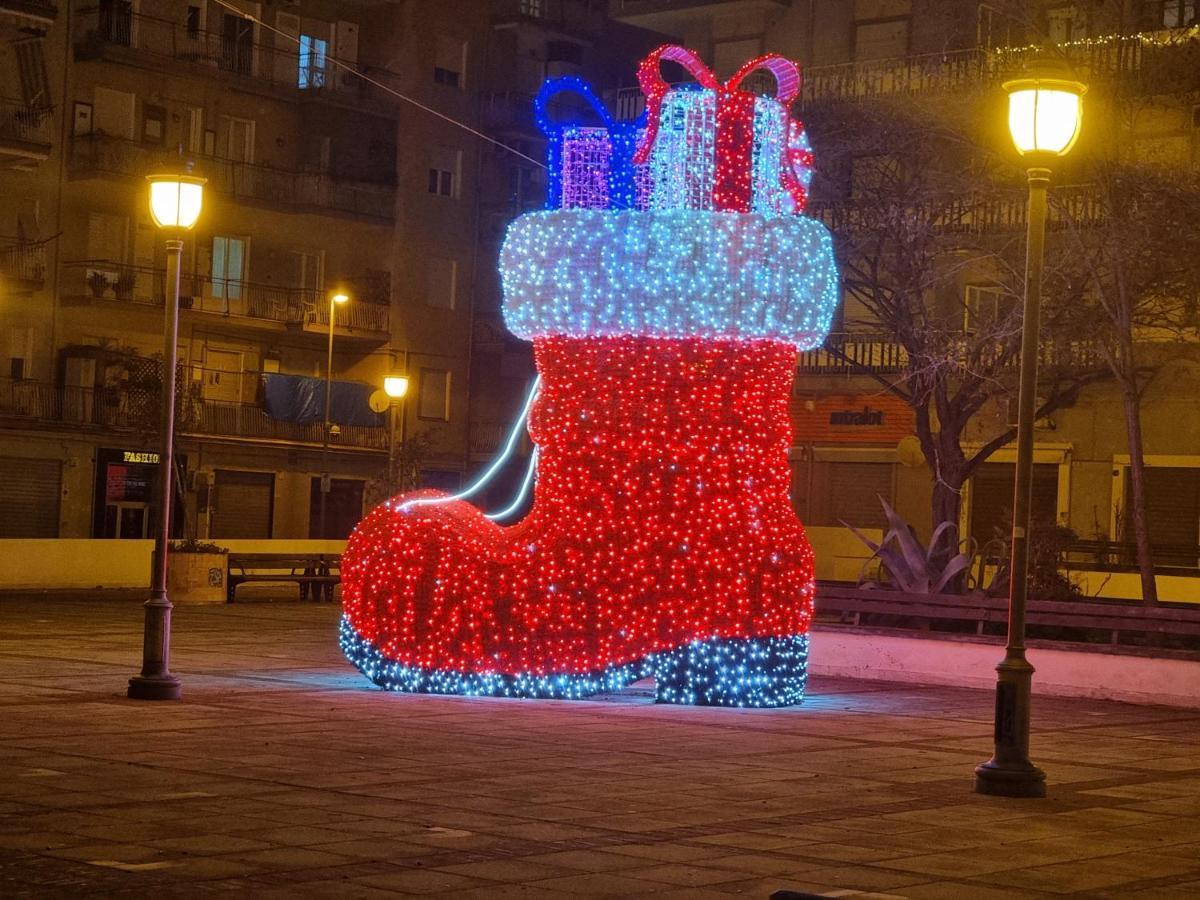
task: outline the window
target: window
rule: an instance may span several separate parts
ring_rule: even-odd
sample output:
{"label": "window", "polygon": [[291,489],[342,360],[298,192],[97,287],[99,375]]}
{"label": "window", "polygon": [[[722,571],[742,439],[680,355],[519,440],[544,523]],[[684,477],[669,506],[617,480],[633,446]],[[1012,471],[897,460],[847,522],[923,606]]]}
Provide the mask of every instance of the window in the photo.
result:
{"label": "window", "polygon": [[142,138],[143,142],[162,144],[165,140],[166,118],[166,111],[164,107],[156,105],[143,104],[143,121]]}
{"label": "window", "polygon": [[320,251],[294,251],[292,254],[295,266],[295,286],[303,290],[315,292],[321,289],[323,282],[323,276],[322,255]]}
{"label": "window", "polygon": [[428,193],[449,197],[457,197],[459,193],[458,182],[461,169],[461,151],[439,148],[434,153],[430,165],[428,179]]}
{"label": "window", "polygon": [[125,263],[128,232],[128,217],[96,212],[89,212],[88,217],[87,246],[87,258],[91,260],[102,261],[118,264]]}
{"label": "window", "polygon": [[1082,12],[1073,5],[1057,7],[1047,10],[1047,36],[1051,42],[1061,44],[1084,38],[1087,34],[1086,20]]}
{"label": "window", "polygon": [[[982,330],[985,334],[994,334],[1008,323],[1016,307],[1016,299],[1001,288],[993,285],[967,285],[965,289],[964,310],[964,333],[975,334]],[[1012,327],[1019,330],[1019,323],[1013,323]]]}
{"label": "window", "polygon": [[325,87],[326,78],[327,41],[307,34],[301,34],[299,38],[299,59],[298,88],[303,89],[315,89]]}
{"label": "window", "polygon": [[189,153],[198,154],[204,152],[204,112],[202,108],[193,107],[188,109],[187,122],[187,148]]}
{"label": "window", "polygon": [[1186,27],[1195,23],[1197,16],[1197,0],[1164,0],[1162,7],[1162,26],[1168,28]]}
{"label": "window", "polygon": [[94,89],[94,128],[97,133],[127,140],[133,140],[135,123],[134,114],[136,98],[134,94],[98,86]]}
{"label": "window", "polygon": [[222,149],[221,156],[231,161],[253,163],[254,159],[255,121],[227,116],[221,116],[221,123],[223,131]]}
{"label": "window", "polygon": [[419,377],[417,414],[419,419],[450,421],[450,372],[446,370],[421,368]]}
{"label": "window", "polygon": [[909,37],[911,21],[909,17],[855,23],[854,42],[854,55],[856,60],[892,59],[906,56],[909,51]]}
{"label": "window", "polygon": [[225,299],[240,299],[242,295],[242,282],[245,278],[246,242],[244,238],[225,236],[214,236],[212,246],[211,277],[213,297]]}
{"label": "window", "polygon": [[200,38],[201,24],[201,10],[199,6],[188,5],[186,16],[186,31],[189,39],[196,40]]}
{"label": "window", "polygon": [[[1015,463],[989,462],[981,465],[971,480],[970,489],[970,535],[982,546],[994,538],[1007,536],[1011,532],[1015,476]],[[1060,465],[1056,463],[1034,463],[1032,475],[1032,501],[1030,509],[1032,527],[1052,525],[1057,521],[1059,476]]]}
{"label": "window", "polygon": [[[1200,551],[1196,550],[1200,542],[1200,467],[1183,467],[1148,465],[1145,470],[1145,500],[1147,518],[1155,565],[1196,567],[1200,559]],[[1132,510],[1131,499],[1130,469],[1125,466],[1125,516],[1123,540],[1131,543],[1134,538],[1133,526],[1128,513]]]}
{"label": "window", "polygon": [[220,68],[241,75],[252,75],[254,64],[254,23],[238,14],[224,13],[222,20],[222,30],[220,47],[221,53],[219,61]]}
{"label": "window", "polygon": [[520,0],[520,15],[538,18],[545,16],[545,0]]}
{"label": "window", "polygon": [[44,55],[43,42],[41,38],[26,38],[12,43],[18,66],[23,100],[26,106],[32,109],[42,109],[51,106],[47,73]]}
{"label": "window", "polygon": [[465,69],[466,47],[465,42],[459,39],[446,36],[438,36],[436,47],[434,67],[434,79],[436,83],[458,88],[463,87],[463,73]]}
{"label": "window", "polygon": [[425,303],[429,306],[446,309],[454,309],[456,304],[457,276],[457,261],[448,259],[434,257],[427,260],[427,289],[425,295]]}
{"label": "window", "polygon": [[572,41],[558,40],[547,41],[547,62],[561,62],[576,65],[583,65],[583,46]]}

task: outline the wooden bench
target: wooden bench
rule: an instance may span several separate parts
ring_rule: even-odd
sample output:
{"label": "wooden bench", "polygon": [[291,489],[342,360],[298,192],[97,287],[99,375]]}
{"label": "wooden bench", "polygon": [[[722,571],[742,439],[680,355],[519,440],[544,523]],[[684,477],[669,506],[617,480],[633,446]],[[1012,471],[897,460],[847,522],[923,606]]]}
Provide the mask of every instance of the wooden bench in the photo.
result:
{"label": "wooden bench", "polygon": [[301,600],[320,599],[323,592],[326,601],[332,601],[334,586],[340,582],[340,557],[336,554],[298,553],[229,553],[228,603],[234,602],[237,585],[249,582],[296,582],[299,586]]}
{"label": "wooden bench", "polygon": [[[916,595],[883,589],[861,589],[846,584],[820,582],[817,589],[815,607],[819,620],[843,625],[879,627],[909,631],[932,631],[935,623],[957,624],[973,629],[976,635],[1004,633],[1008,615],[1008,598],[967,595]],[[1149,643],[1163,643],[1163,637],[1172,636],[1200,648],[1200,606],[1176,605],[1145,606],[1135,601],[1107,600],[1052,601],[1031,599],[1028,603],[1027,628],[1031,638],[1048,629],[1072,629],[1080,643],[1093,643],[1098,638],[1114,645],[1145,646]]]}

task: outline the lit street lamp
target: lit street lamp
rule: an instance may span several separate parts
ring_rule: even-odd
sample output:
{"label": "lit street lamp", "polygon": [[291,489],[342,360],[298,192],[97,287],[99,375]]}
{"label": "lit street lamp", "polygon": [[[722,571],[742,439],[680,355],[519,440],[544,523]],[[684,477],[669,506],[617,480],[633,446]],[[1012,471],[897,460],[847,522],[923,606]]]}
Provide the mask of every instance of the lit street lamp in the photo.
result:
{"label": "lit street lamp", "polygon": [[172,605],[167,591],[172,490],[177,342],[183,233],[193,228],[201,212],[205,179],[190,175],[164,174],[148,176],[150,212],[155,223],[164,233],[167,256],[164,341],[165,347],[162,381],[162,400],[158,480],[156,488],[160,521],[156,535],[150,598],[145,603],[143,662],[141,673],[130,679],[127,693],[130,698],[153,700],[180,699],[181,683],[169,670]]}
{"label": "lit street lamp", "polygon": [[[389,490],[395,490],[396,475],[395,470],[396,435],[396,418],[400,418],[401,438],[401,445],[406,439],[405,429],[406,423],[406,418],[403,407],[403,399],[407,394],[409,386],[409,379],[407,375],[399,374],[392,374],[385,377],[384,382],[384,392],[392,401],[389,412],[390,416],[388,468]],[[400,412],[396,413],[399,406]]]}
{"label": "lit street lamp", "polygon": [[339,292],[331,295],[328,314],[328,344],[325,393],[322,454],[322,471],[320,480],[319,523],[318,536],[323,540],[326,535],[326,520],[327,498],[331,487],[328,460],[331,427],[330,416],[335,315],[336,306],[348,303],[349,297],[344,293]]}
{"label": "lit street lamp", "polygon": [[976,792],[1015,797],[1045,797],[1045,773],[1029,759],[1031,688],[1033,670],[1025,654],[1025,626],[1028,585],[1028,555],[1041,291],[1048,188],[1052,162],[1068,153],[1078,138],[1085,85],[1066,78],[1032,76],[1004,83],[1009,102],[1008,126],[1014,143],[1026,164],[1029,189],[1026,276],[1021,349],[1016,466],[1010,560],[1008,634],[1005,659],[997,666],[998,677],[994,729],[995,752],[992,759],[976,768]]}

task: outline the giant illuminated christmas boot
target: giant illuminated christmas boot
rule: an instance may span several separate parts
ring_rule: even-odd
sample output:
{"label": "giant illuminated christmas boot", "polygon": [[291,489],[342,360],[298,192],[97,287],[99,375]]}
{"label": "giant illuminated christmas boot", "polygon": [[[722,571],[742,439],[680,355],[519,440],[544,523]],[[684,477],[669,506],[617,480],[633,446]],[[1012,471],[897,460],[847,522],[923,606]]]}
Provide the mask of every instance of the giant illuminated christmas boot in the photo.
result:
{"label": "giant illuminated christmas boot", "polygon": [[[813,588],[812,553],[788,498],[791,427],[786,406],[797,350],[821,343],[837,296],[830,241],[824,227],[802,216],[803,170],[810,159],[785,108],[799,84],[795,67],[775,56],[754,62],[723,87],[685,50],[664,47],[642,66],[649,125],[629,178],[650,183],[643,203],[621,211],[575,203],[572,185],[599,180],[571,169],[569,148],[562,151],[562,208],[525,215],[512,225],[501,254],[506,320],[514,333],[533,340],[541,384],[528,426],[538,453],[534,508],[519,525],[502,528],[469,504],[431,491],[398,497],[370,513],[352,536],[341,566],[344,586],[343,650],[368,677],[384,687],[408,691],[579,698],[653,675],[662,702],[768,706],[796,703],[803,697]],[[779,99],[758,98],[735,89],[745,73],[765,67],[779,80]],[[681,61],[697,75],[701,89],[668,90],[659,77],[658,60]]]}

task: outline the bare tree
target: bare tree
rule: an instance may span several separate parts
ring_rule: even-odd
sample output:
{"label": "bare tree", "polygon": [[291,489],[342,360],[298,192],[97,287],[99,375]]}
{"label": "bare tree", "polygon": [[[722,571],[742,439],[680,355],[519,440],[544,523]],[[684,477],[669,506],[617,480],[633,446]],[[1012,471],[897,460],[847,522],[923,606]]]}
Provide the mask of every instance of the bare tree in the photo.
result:
{"label": "bare tree", "polygon": [[1071,314],[1084,321],[1121,393],[1130,460],[1129,500],[1126,521],[1131,524],[1145,603],[1157,602],[1151,534],[1146,507],[1146,478],[1140,407],[1146,385],[1186,332],[1194,336],[1200,320],[1200,228],[1200,178],[1182,166],[1171,167],[1121,159],[1117,154],[1090,160],[1087,170],[1094,198],[1085,222],[1073,215],[1059,264],[1059,283],[1078,300]]}
{"label": "bare tree", "polygon": [[[835,160],[853,159],[856,171],[825,172],[824,191],[848,190],[850,198],[814,204],[814,211],[832,225],[848,307],[846,327],[883,327],[903,349],[905,361],[900,377],[888,377],[863,369],[912,408],[918,437],[933,481],[932,524],[958,523],[964,485],[981,464],[1015,437],[1015,427],[1004,426],[976,446],[965,443],[971,421],[988,403],[1004,403],[1014,395],[1020,347],[1025,197],[1024,184],[1014,176],[1005,185],[996,183],[997,162],[969,132],[955,128],[954,121],[972,121],[967,111],[957,117],[942,108],[925,115],[914,103],[870,106],[813,130],[828,142],[816,150]],[[1043,312],[1044,333],[1057,336],[1043,347],[1039,387],[1039,418],[1074,402],[1081,388],[1107,374],[1084,352],[1051,297]],[[967,282],[987,282],[990,309],[969,308],[962,287]],[[970,108],[978,99],[970,96],[959,101]]]}

